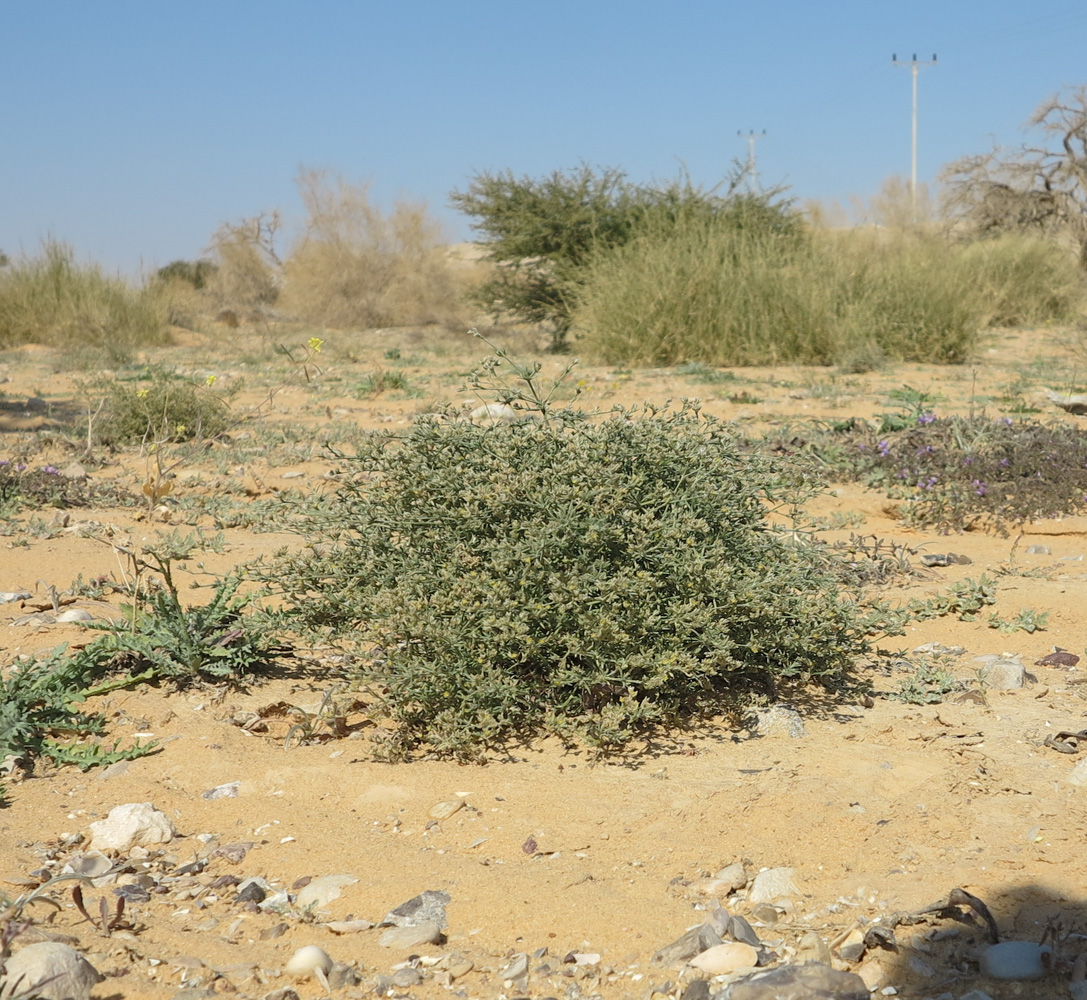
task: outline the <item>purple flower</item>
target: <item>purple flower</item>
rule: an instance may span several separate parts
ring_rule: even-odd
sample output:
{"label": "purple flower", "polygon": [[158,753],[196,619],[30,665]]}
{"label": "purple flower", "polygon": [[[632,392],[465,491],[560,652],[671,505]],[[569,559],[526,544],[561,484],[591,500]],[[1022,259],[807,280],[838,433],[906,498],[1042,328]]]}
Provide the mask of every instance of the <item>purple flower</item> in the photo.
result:
{"label": "purple flower", "polygon": [[930,424],[936,420],[935,414],[930,412],[920,413],[918,417],[918,424],[922,426]]}
{"label": "purple flower", "polygon": [[9,460],[0,460],[0,467],[7,467],[11,464]]}
{"label": "purple flower", "polygon": [[877,446],[878,450],[881,457],[885,457],[891,452],[891,446],[889,442],[885,440],[881,440]]}
{"label": "purple flower", "polygon": [[42,467],[42,472],[47,474],[54,475],[59,474],[59,469],[51,465],[46,465]]}
{"label": "purple flower", "polygon": [[985,496],[987,492],[987,484],[975,479],[972,481],[972,485],[975,489],[975,493],[980,496]]}
{"label": "purple flower", "polygon": [[24,463],[19,463],[14,466],[16,472],[20,472],[20,473],[25,471],[27,467]]}
{"label": "purple flower", "polygon": [[1006,426],[1012,426],[1013,422],[1010,417],[1003,417],[1003,421]]}
{"label": "purple flower", "polygon": [[1000,467],[1006,467],[1010,464],[1008,458],[1002,458],[998,463]]}

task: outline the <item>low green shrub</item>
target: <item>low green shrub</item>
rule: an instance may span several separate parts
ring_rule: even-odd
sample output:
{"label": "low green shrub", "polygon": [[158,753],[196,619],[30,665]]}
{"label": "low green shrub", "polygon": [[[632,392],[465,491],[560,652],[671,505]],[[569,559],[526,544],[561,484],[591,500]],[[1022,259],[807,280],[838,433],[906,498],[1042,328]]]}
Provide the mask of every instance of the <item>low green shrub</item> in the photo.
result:
{"label": "low green shrub", "polygon": [[138,348],[166,343],[165,317],[158,300],[151,289],[135,289],[120,278],[106,276],[97,265],[77,265],[71,247],[55,241],[47,241],[39,258],[19,258],[0,271],[0,350],[31,342],[63,348],[70,358],[103,359],[116,363],[127,361]]}
{"label": "low green shrub", "polygon": [[[618,410],[598,422],[544,405],[549,415],[510,424],[474,424],[451,414],[422,416],[403,439],[381,434],[362,444],[353,464],[361,475],[335,493],[297,503],[294,528],[319,543],[298,554],[282,554],[263,575],[283,596],[282,625],[376,651],[360,675],[378,691],[397,728],[386,751],[401,755],[424,743],[436,751],[471,758],[485,744],[542,730],[580,738],[601,749],[620,747],[648,726],[716,713],[789,682],[842,683],[880,617],[844,594],[823,553],[816,560],[806,536],[770,528],[767,508],[787,512],[813,489],[765,457],[741,453],[729,427],[686,405],[680,412]],[[505,393],[521,406],[552,394]],[[537,370],[521,369],[530,384]]]}
{"label": "low green shrub", "polygon": [[105,407],[93,426],[97,438],[106,444],[163,443],[213,438],[225,430],[229,419],[229,405],[207,382],[201,383],[161,369],[153,369],[144,377],[133,380],[111,379],[92,388],[104,394]]}

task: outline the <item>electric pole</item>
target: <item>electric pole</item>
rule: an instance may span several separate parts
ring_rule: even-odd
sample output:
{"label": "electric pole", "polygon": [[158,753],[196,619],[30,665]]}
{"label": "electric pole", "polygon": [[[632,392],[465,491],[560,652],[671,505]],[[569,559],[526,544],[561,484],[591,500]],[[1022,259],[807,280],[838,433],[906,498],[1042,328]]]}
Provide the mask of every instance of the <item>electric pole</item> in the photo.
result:
{"label": "electric pole", "polygon": [[934,66],[937,62],[937,57],[934,53],[931,60],[919,62],[915,53],[910,61],[899,61],[894,53],[891,60],[894,66],[909,66],[911,70],[912,84],[912,147],[911,170],[911,206],[915,223],[916,221],[917,183],[918,112],[917,95],[919,66]]}
{"label": "electric pole", "polygon": [[757,195],[758,189],[755,144],[758,139],[767,135],[764,128],[760,134],[751,129],[746,135],[742,131],[738,131],[737,135],[742,138],[746,138],[748,145],[748,155],[745,168],[749,193]]}

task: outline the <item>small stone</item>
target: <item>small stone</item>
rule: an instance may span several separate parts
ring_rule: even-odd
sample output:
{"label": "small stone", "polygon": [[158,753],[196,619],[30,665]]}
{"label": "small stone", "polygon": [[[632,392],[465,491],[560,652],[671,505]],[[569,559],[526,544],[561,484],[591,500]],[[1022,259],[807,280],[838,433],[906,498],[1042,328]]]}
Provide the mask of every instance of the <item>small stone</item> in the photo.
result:
{"label": "small stone", "polygon": [[239,884],[237,893],[235,897],[235,902],[248,902],[261,903],[267,898],[270,887],[262,878],[249,878]]}
{"label": "small stone", "polygon": [[299,979],[316,977],[317,970],[326,975],[332,969],[333,961],[329,955],[316,945],[308,945],[297,949],[287,963],[286,968],[287,973]]}
{"label": "small stone", "polygon": [[442,928],[433,922],[419,925],[409,925],[389,928],[380,936],[379,943],[382,947],[406,950],[422,945],[439,943],[442,938]]}
{"label": "small stone", "polygon": [[966,651],[965,647],[959,646],[948,646],[939,642],[933,641],[919,645],[913,649],[913,653],[927,654],[938,656],[952,656],[956,657],[964,655]]}
{"label": "small stone", "polygon": [[839,971],[818,963],[808,963],[803,965],[787,965],[747,977],[731,986],[728,994],[729,1000],[810,1000],[816,996],[824,1000],[869,1000],[870,992],[862,979],[853,973]]}
{"label": "small stone", "polygon": [[89,851],[83,854],[71,857],[61,870],[62,873],[79,875],[88,878],[97,878],[106,874],[113,866],[113,862],[105,855],[98,851]]}
{"label": "small stone", "polygon": [[320,877],[313,879],[297,893],[295,900],[296,907],[303,910],[313,907],[319,908],[340,897],[344,888],[360,881],[355,876],[348,874],[335,874]]}
{"label": "small stone", "polygon": [[1049,947],[1026,941],[1005,941],[990,946],[980,956],[980,966],[982,973],[993,978],[1009,980],[1028,980],[1041,979],[1046,973],[1052,951]]}
{"label": "small stone", "polygon": [[979,671],[979,677],[984,687],[994,690],[1014,690],[1023,688],[1025,676],[1025,669],[1018,657],[996,657],[989,660]]}
{"label": "small stone", "polygon": [[875,958],[868,958],[856,971],[867,987],[871,991],[875,991],[883,986],[885,982],[885,972],[879,960]]}
{"label": "small stone", "polygon": [[1025,551],[1027,555],[1052,555],[1052,550],[1050,546],[1041,544],[1030,544]]}
{"label": "small stone", "polygon": [[31,592],[21,591],[15,591],[13,592],[0,592],[0,604],[13,603],[19,601],[30,600],[32,596]]}
{"label": "small stone", "polygon": [[741,942],[726,942],[710,948],[691,959],[689,964],[712,976],[732,974],[741,969],[758,966],[758,953],[755,948]]}
{"label": "small stone", "polygon": [[370,929],[374,926],[371,922],[360,919],[345,921],[331,921],[323,925],[333,933],[340,934],[351,934]]}
{"label": "small stone", "polygon": [[360,981],[360,976],[354,967],[345,963],[336,962],[326,976],[330,990],[337,990],[358,985]]}
{"label": "small stone", "polygon": [[733,890],[737,890],[742,888],[747,884],[748,878],[745,868],[742,862],[737,861],[723,868],[714,874],[715,879],[728,882]]}
{"label": "small stone", "polygon": [[469,960],[461,960],[451,964],[447,970],[451,979],[455,980],[461,978],[474,969],[474,963]]}
{"label": "small stone", "polygon": [[478,407],[471,411],[470,416],[471,421],[495,423],[514,423],[523,418],[525,414],[520,413],[508,404],[495,402]]}
{"label": "small stone", "polygon": [[423,982],[423,974],[416,968],[407,965],[407,967],[396,970],[392,977],[392,985],[399,988],[407,988],[418,985]]}
{"label": "small stone", "polygon": [[0,982],[0,997],[34,997],[43,1000],[89,1000],[91,989],[105,978],[78,952],[67,945],[55,942],[39,942],[26,946],[7,959]]}
{"label": "small stone", "polygon": [[1079,656],[1059,647],[1055,647],[1053,652],[1043,657],[1035,662],[1035,666],[1064,667],[1076,667],[1080,661]]}
{"label": "small stone", "polygon": [[754,878],[748,896],[748,902],[753,905],[764,903],[772,903],[778,899],[798,894],[799,890],[793,882],[794,869],[783,867],[761,871]]}
{"label": "small stone", "polygon": [[70,608],[56,615],[55,620],[58,623],[72,623],[93,620],[93,615],[85,609],[79,608]]}
{"label": "small stone", "polygon": [[754,714],[754,724],[749,727],[763,737],[776,736],[785,736],[796,739],[807,737],[807,732],[799,713],[787,705],[779,704],[765,709],[757,710]]}
{"label": "small stone", "polygon": [[212,800],[224,798],[237,798],[240,788],[240,781],[234,781],[217,786],[202,793],[202,798],[206,800]]}
{"label": "small stone", "polygon": [[448,893],[441,891],[427,890],[395,908],[387,914],[381,923],[385,925],[393,925],[404,927],[435,924],[440,930],[444,930],[447,924],[445,909],[451,899]]}
{"label": "small stone", "polygon": [[656,952],[652,959],[654,963],[668,965],[686,961],[707,950],[722,943],[722,938],[710,924],[703,924],[689,930],[675,941]]}
{"label": "small stone", "polygon": [[513,957],[507,966],[498,975],[499,980],[504,982],[519,979],[527,975],[529,959],[527,954],[523,953],[519,953]]}
{"label": "small stone", "polygon": [[270,927],[265,928],[258,933],[258,940],[271,940],[279,938],[289,929],[289,925],[283,922],[280,922]]}
{"label": "small stone", "polygon": [[59,470],[59,475],[64,478],[69,480],[76,481],[86,480],[88,476],[86,469],[78,462],[73,461],[63,468]]}
{"label": "small stone", "polygon": [[761,947],[761,942],[751,924],[743,916],[734,915],[729,918],[725,930],[726,935],[736,941],[742,942],[757,948]]}
{"label": "small stone", "polygon": [[443,801],[438,803],[429,810],[429,816],[440,821],[449,818],[463,807],[464,803],[463,799],[458,798]]}
{"label": "small stone", "polygon": [[304,470],[291,470],[281,474],[281,479],[291,479],[304,477],[306,474]]}
{"label": "small stone", "polygon": [[707,980],[703,979],[697,979],[689,982],[681,995],[680,1000],[709,1000],[710,992],[710,986]]}
{"label": "small stone", "polygon": [[135,846],[149,846],[169,842],[177,833],[166,815],[153,807],[150,802],[125,804],[112,808],[106,819],[91,823],[89,827],[91,835],[89,850],[125,852]]}
{"label": "small stone", "polygon": [[808,930],[800,939],[797,945],[797,952],[796,959],[798,964],[813,961],[826,965],[830,965],[832,960],[831,951],[826,941],[814,930]]}

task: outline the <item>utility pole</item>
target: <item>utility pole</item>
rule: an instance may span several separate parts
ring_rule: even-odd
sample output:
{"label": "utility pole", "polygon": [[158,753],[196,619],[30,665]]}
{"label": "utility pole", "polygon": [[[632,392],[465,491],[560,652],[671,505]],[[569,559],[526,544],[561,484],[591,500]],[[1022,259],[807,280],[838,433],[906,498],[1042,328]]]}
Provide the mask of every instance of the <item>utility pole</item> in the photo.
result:
{"label": "utility pole", "polygon": [[755,144],[758,139],[767,135],[764,128],[760,134],[751,129],[746,135],[738,130],[737,135],[742,138],[746,137],[748,145],[748,155],[745,168],[749,193],[758,194],[757,170],[756,163]]}
{"label": "utility pole", "polygon": [[892,54],[892,62],[894,66],[907,66],[911,67],[912,85],[912,148],[911,171],[911,204],[914,220],[916,222],[917,194],[917,163],[918,133],[918,104],[917,99],[919,66],[934,66],[937,62],[937,57],[934,53],[931,60],[919,62],[915,53],[910,61],[899,61],[896,54]]}

